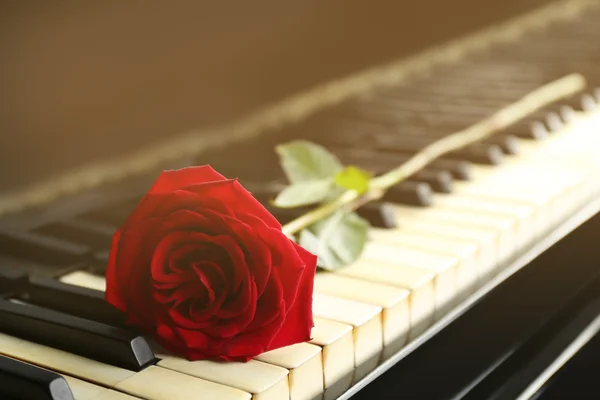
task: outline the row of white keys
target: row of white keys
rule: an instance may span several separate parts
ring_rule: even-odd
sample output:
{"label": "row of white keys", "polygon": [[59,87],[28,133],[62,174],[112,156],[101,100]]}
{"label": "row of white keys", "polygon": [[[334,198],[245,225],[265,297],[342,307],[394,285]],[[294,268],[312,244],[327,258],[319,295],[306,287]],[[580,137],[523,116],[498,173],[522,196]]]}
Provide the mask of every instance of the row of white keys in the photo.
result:
{"label": "row of white keys", "polygon": [[429,253],[410,246],[405,246],[377,240],[371,240],[365,245],[361,259],[368,260],[374,262],[388,263],[395,266],[417,268],[434,274],[435,286],[435,319],[438,319],[454,306],[456,301],[456,296],[459,290],[465,288],[458,288],[458,277],[462,266],[458,258]]}
{"label": "row of white keys", "polygon": [[[494,196],[500,199],[519,199],[532,202],[538,206],[538,212],[542,215],[537,219],[544,225],[541,232],[546,232],[550,228],[567,217],[582,204],[589,200],[599,185],[594,183],[600,159],[598,136],[593,130],[597,125],[598,117],[592,114],[581,115],[573,122],[541,143],[521,140],[522,154],[508,158],[504,168],[496,169],[480,166],[474,168],[482,184],[474,186],[463,183],[457,183],[457,192],[482,197]],[[482,179],[486,174],[490,179]]]}
{"label": "row of white keys", "polygon": [[326,400],[332,400],[337,398],[351,386],[354,376],[355,356],[353,327],[347,324],[315,316],[313,317],[315,325],[311,333],[312,339],[309,343],[322,347],[323,374],[324,380],[323,384],[325,389],[323,399]]}
{"label": "row of white keys", "polygon": [[390,229],[373,228],[370,232],[370,238],[375,242],[389,243],[398,246],[407,246],[420,251],[424,251],[431,254],[454,258],[458,264],[456,267],[456,284],[459,291],[459,296],[466,297],[476,289],[479,278],[479,274],[480,266],[487,264],[491,267],[494,261],[494,257],[485,258],[485,254],[481,252],[476,242],[468,240],[451,238],[446,238],[434,235],[403,229],[394,230]]}
{"label": "row of white keys", "polygon": [[[394,286],[398,288],[409,290],[409,314],[410,323],[409,340],[415,338],[426,330],[434,321],[436,306],[436,291],[453,290],[452,282],[445,282],[440,279],[435,279],[438,277],[434,272],[423,269],[367,260],[362,259],[347,267],[331,272],[336,275],[350,277],[360,282],[374,282]],[[347,294],[348,298],[353,294]]]}
{"label": "row of white keys", "polygon": [[[334,298],[334,305],[326,297],[314,302],[315,325],[312,343],[302,343],[274,350],[264,353],[248,363],[221,363],[204,360],[191,362],[168,354],[156,354],[160,359],[158,367],[168,369],[248,392],[254,399],[261,400],[278,399],[282,396],[295,400],[308,400],[321,397],[325,393],[326,398],[333,398],[350,387],[356,365],[371,369],[375,367],[383,349],[380,316],[380,308],[363,304],[350,304],[350,313],[334,312],[344,300]],[[91,288],[97,287],[98,279],[104,278],[82,271],[64,276],[60,279],[75,285]],[[378,337],[379,341],[372,342],[372,337]],[[345,354],[342,358],[335,355]],[[262,379],[253,379],[260,375]]]}
{"label": "row of white keys", "polygon": [[[458,195],[436,195],[435,204],[431,209],[419,210],[404,206],[396,207],[401,228],[392,230],[373,229],[371,242],[361,260],[349,267],[318,277],[315,286],[315,314],[324,317],[323,321],[337,320],[344,327],[352,326],[352,344],[347,336],[341,348],[354,348],[355,382],[377,365],[379,356],[388,357],[405,340],[407,331],[411,340],[433,323],[435,310],[439,319],[447,310],[447,306],[462,298],[487,279],[496,268],[542,234],[577,204],[578,195],[572,196],[574,191],[583,187],[589,177],[584,169],[553,169],[549,172],[524,156],[508,164],[523,166],[529,171],[521,176],[509,168],[497,167],[492,171],[486,171],[486,167],[477,168],[478,180],[458,185]],[[349,370],[350,359],[338,364],[325,361],[324,355],[329,343],[314,343],[323,349],[320,353],[325,392],[340,380],[333,370]],[[293,370],[314,361],[317,352],[308,357],[309,351],[303,352],[301,365],[294,365],[282,355],[289,349],[285,348],[271,352],[262,360],[285,366]],[[413,261],[429,255],[443,257],[437,261]],[[340,392],[350,384],[348,377]],[[553,173],[558,179],[549,178]]]}
{"label": "row of white keys", "polygon": [[577,188],[581,186],[585,179],[586,171],[577,171],[564,168],[553,168],[549,165],[545,166],[532,162],[523,162],[516,164],[510,164],[498,171],[491,171],[485,167],[479,167],[475,169],[480,177],[478,185],[459,185],[456,193],[484,197],[493,197],[502,199],[527,201],[537,206],[539,218],[538,231],[546,232],[568,216],[574,209]]}
{"label": "row of white keys", "polygon": [[135,372],[102,363],[59,350],[0,333],[0,353],[62,374],[137,397],[152,400],[186,400],[206,398],[217,398],[227,400],[246,400],[252,397],[250,393],[155,366],[151,366],[139,372]]}
{"label": "row of white keys", "polygon": [[478,228],[495,232],[497,236],[497,247],[496,251],[499,264],[504,262],[516,253],[519,233],[517,221],[514,217],[498,215],[470,210],[465,210],[449,207],[439,206],[435,204],[427,208],[399,205],[394,205],[395,216],[398,226],[401,227],[405,225],[409,226],[413,221],[422,221],[433,222],[439,225]]}
{"label": "row of white keys", "polygon": [[290,397],[288,379],[289,371],[283,368],[253,360],[246,363],[238,362],[222,362],[203,360],[192,362],[180,357],[167,354],[155,353],[160,360],[157,365],[161,367],[227,386],[243,390],[253,395],[254,400],[275,400]]}
{"label": "row of white keys", "polygon": [[318,317],[335,321],[352,326],[353,332],[354,358],[354,372],[352,381],[356,382],[361,379],[377,366],[381,358],[384,346],[383,339],[382,308],[372,304],[368,304],[320,293],[313,293],[313,314]]}
{"label": "row of white keys", "polygon": [[353,328],[349,325],[316,317],[312,334],[313,338],[309,343],[300,343],[263,353],[247,363],[207,361],[203,360],[191,362],[183,358],[165,354],[156,354],[161,360],[157,365],[214,382],[244,390],[252,394],[255,400],[264,400],[288,398],[295,400],[324,398],[333,400],[351,386],[355,362]]}
{"label": "row of white keys", "polygon": [[315,284],[314,289],[315,293],[322,293],[374,305],[381,308],[381,317],[383,340],[383,359],[387,358],[402,348],[407,342],[410,329],[410,308],[409,299],[410,291],[406,289],[367,281],[362,281],[349,277],[328,273],[318,273],[315,278]]}
{"label": "row of white keys", "polygon": [[[370,242],[360,260],[349,267],[318,276],[315,283],[315,291],[380,306],[383,313],[383,331],[398,333],[405,323],[398,318],[386,318],[386,314],[394,314],[399,306],[400,292],[388,292],[390,286],[408,289],[409,329],[418,332],[429,325],[426,310],[436,308],[434,297],[439,297],[439,291],[445,285],[436,284],[435,279],[452,270],[458,273],[454,285],[448,284],[451,302],[462,299],[461,292],[468,294],[496,272],[494,266],[499,266],[516,256],[554,224],[564,219],[583,199],[577,192],[590,177],[589,169],[551,168],[526,158],[512,163],[520,168],[479,168],[476,180],[459,187],[459,195],[436,195],[434,206],[427,209],[405,206],[394,206],[401,228],[388,230],[372,229]],[[427,261],[415,249],[432,254],[443,254],[458,260],[458,265],[443,267],[443,262]],[[409,285],[410,277],[414,279],[415,268],[432,269],[433,275],[417,284]],[[420,297],[422,306],[418,308],[412,300],[419,298],[417,294],[422,287],[433,288],[433,294]],[[384,357],[394,353],[398,349],[391,345],[389,351],[384,347]],[[390,339],[386,341],[384,333],[384,345],[390,346]],[[364,281],[379,282],[377,286]],[[341,279],[344,275],[352,279]]]}

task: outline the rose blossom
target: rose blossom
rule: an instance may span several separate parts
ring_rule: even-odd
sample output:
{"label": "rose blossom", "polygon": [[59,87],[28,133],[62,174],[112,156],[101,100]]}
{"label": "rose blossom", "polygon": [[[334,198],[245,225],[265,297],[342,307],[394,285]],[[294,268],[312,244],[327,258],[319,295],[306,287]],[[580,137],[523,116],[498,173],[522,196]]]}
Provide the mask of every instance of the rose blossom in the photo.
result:
{"label": "rose blossom", "polygon": [[280,223],[236,180],[228,180],[207,165],[163,172],[114,236],[107,269],[107,301],[125,313],[128,324],[136,326],[154,337],[160,345],[173,352],[185,355],[190,360],[204,359],[247,360],[265,351],[309,340],[313,325],[312,312],[313,283],[316,267],[316,257],[286,237],[282,232]]}

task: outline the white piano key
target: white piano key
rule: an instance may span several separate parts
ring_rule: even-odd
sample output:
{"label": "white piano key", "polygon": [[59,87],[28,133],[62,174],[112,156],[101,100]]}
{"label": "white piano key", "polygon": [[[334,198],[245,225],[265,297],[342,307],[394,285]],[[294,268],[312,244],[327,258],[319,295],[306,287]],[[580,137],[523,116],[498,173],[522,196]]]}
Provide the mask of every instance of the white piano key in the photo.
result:
{"label": "white piano key", "polygon": [[[217,397],[213,398],[238,400],[251,399],[251,394],[242,391],[182,374],[159,367],[151,366],[139,372],[134,372],[102,363],[66,352],[13,337],[0,333],[0,353],[63,374],[110,388],[125,392],[137,397],[153,400],[173,400]],[[169,381],[169,386],[163,383]]]}
{"label": "white piano key", "polygon": [[[510,199],[530,202],[538,209],[538,213],[544,213],[537,219],[547,222],[546,230],[551,228],[567,216],[573,209],[573,204],[576,198],[572,198],[575,193],[573,189],[580,185],[587,172],[580,170],[576,171],[563,165],[556,165],[556,159],[541,156],[544,149],[552,139],[533,145],[536,149],[525,153],[529,154],[512,157],[510,162],[501,168],[497,168],[485,166],[475,166],[473,170],[475,178],[474,182],[457,182],[455,193],[476,195],[501,199]],[[534,153],[538,157],[530,157]]]}
{"label": "white piano key", "polygon": [[89,383],[79,379],[73,378],[67,375],[62,375],[65,379],[71,389],[71,391],[75,400],[90,400],[98,398],[104,392],[108,391],[108,389]]}
{"label": "white piano key", "polygon": [[[370,236],[372,240],[407,246],[426,251],[433,254],[445,255],[457,258],[460,264],[457,268],[457,284],[459,288],[459,297],[464,298],[474,292],[478,286],[480,265],[484,263],[479,247],[476,242],[457,239],[453,239],[447,238],[399,229],[388,229],[372,228],[370,231]],[[493,260],[488,260],[490,267]]]}
{"label": "white piano key", "polygon": [[410,310],[409,299],[410,291],[402,288],[361,280],[354,278],[324,272],[316,274],[314,286],[315,293],[321,293],[374,305],[382,308],[382,318],[383,340],[384,344],[383,357],[385,359],[394,354],[406,344],[410,328]]}
{"label": "white piano key", "polygon": [[241,390],[252,394],[252,400],[276,400],[290,397],[290,391],[288,385],[288,370],[280,367],[253,360],[246,362],[223,362],[206,360],[192,361],[180,357],[164,355],[158,366]]}
{"label": "white piano key", "polygon": [[541,226],[541,221],[537,221],[538,215],[534,206],[527,204],[521,204],[513,202],[504,202],[486,198],[477,197],[463,196],[456,194],[449,195],[441,194],[434,194],[434,205],[446,208],[456,208],[464,210],[471,210],[480,213],[487,213],[495,215],[501,215],[516,218],[519,228],[520,236],[517,243],[517,250],[520,251],[524,249],[534,241],[542,233]]}
{"label": "white piano key", "polygon": [[188,400],[201,399],[248,400],[252,397],[249,393],[236,389],[159,367],[155,366],[149,366],[143,370],[124,380],[115,385],[115,389],[150,400]]}
{"label": "white piano key", "polygon": [[[374,322],[373,324],[372,322],[363,326],[357,336],[359,339],[359,357],[362,357],[363,354],[369,354],[370,349],[373,347],[373,344],[369,344],[365,343],[364,336],[369,334],[373,329]],[[93,288],[99,285],[95,285],[98,277],[93,275],[86,272],[77,275],[77,279],[72,280],[72,284]],[[354,354],[350,354],[352,355],[352,367],[354,367]],[[344,368],[338,366],[338,364],[333,364],[333,368]],[[281,387],[272,389],[275,390],[282,390]],[[380,344],[379,351],[381,351],[382,344]],[[369,311],[374,309],[369,307]],[[340,345],[341,347],[348,347],[346,346]],[[357,335],[353,335],[353,339]],[[91,276],[92,279],[87,279]],[[344,365],[343,362],[340,364]]]}
{"label": "white piano key", "polygon": [[318,317],[314,317],[314,326],[311,334],[312,338],[311,343],[322,347],[324,390],[323,400],[334,400],[351,387],[354,368],[354,344],[352,326],[338,322]]}
{"label": "white piano key", "polygon": [[105,364],[60,350],[55,349],[32,342],[24,340],[0,333],[0,353],[15,358],[67,375],[109,387],[113,387],[120,382],[133,376],[135,372]]}
{"label": "white piano key", "polygon": [[487,174],[486,178],[482,179],[478,187],[483,188],[493,187],[509,193],[523,191],[533,193],[541,193],[550,200],[552,223],[556,224],[570,215],[578,202],[578,191],[590,171],[569,167],[552,165],[552,162],[541,163],[537,162],[522,162],[507,166],[498,171],[491,172],[483,167],[479,167],[479,175]]}
{"label": "white piano key", "polygon": [[104,392],[98,397],[92,400],[141,400],[140,398],[131,396],[114,390],[107,390]]}
{"label": "white piano key", "polygon": [[482,229],[492,230],[498,234],[498,256],[501,262],[509,260],[515,255],[517,248],[518,236],[519,234],[516,219],[512,217],[504,217],[453,209],[446,209],[434,206],[428,208],[394,205],[394,210],[398,225],[399,226],[412,220],[424,220],[444,225],[474,227]]}
{"label": "white piano key", "polygon": [[363,258],[375,261],[380,261],[395,265],[401,265],[420,268],[432,271],[436,274],[436,303],[435,318],[439,319],[458,303],[459,297],[459,293],[464,289],[457,286],[458,282],[457,277],[460,264],[458,258],[438,255],[396,244],[392,244],[376,241],[369,241],[366,245],[363,252]]}
{"label": "white piano key", "polygon": [[467,226],[461,226],[444,224],[440,224],[433,221],[415,219],[413,220],[404,220],[399,228],[395,229],[405,232],[417,232],[428,235],[449,239],[458,239],[472,242],[478,244],[481,259],[486,261],[479,265],[479,278],[481,282],[485,282],[494,272],[500,264],[499,249],[499,236],[498,232],[490,229]]}
{"label": "white piano key", "polygon": [[88,288],[101,291],[106,291],[106,282],[105,277],[93,274],[89,272],[85,271],[75,271],[62,276],[59,279],[60,281],[65,283]]}
{"label": "white piano key", "polygon": [[536,222],[537,221],[536,231],[545,233],[554,225],[556,220],[555,216],[557,207],[556,202],[562,191],[554,187],[543,190],[537,190],[519,185],[504,187],[491,184],[487,185],[469,186],[461,186],[458,181],[455,190],[455,194],[484,199],[491,199],[504,202],[508,204],[516,203],[516,204],[533,206],[537,214]]}
{"label": "white piano key", "polygon": [[289,384],[290,400],[308,400],[321,398],[324,390],[324,380],[322,355],[320,347],[309,343],[299,343],[293,345],[284,347],[267,352],[255,357],[255,359],[269,364],[276,365],[289,370]]}
{"label": "white piano key", "polygon": [[540,144],[536,145],[526,141],[520,144],[522,148],[522,156],[518,157],[517,161],[522,162],[536,162],[541,160],[552,162],[557,166],[574,165],[585,166],[586,168],[599,170],[600,166],[600,159],[598,158],[600,145],[600,138],[598,134],[598,124],[600,113],[596,113],[595,117],[591,115],[583,117],[581,115],[573,122],[565,126],[558,132]]}
{"label": "white piano key", "polygon": [[353,327],[354,352],[354,362],[355,368],[353,382],[360,380],[377,366],[381,357],[383,349],[383,340],[381,307],[374,306],[366,304],[319,293],[314,293],[313,298],[313,314],[316,316],[348,324]]}
{"label": "white piano key", "polygon": [[139,398],[132,396],[96,385],[90,383],[67,375],[63,375],[71,389],[75,400],[139,400]]}
{"label": "white piano key", "polygon": [[[454,283],[450,282],[448,288],[443,287],[444,281],[438,278],[434,272],[421,268],[409,267],[382,262],[362,259],[344,268],[337,269],[331,273],[339,275],[353,277],[358,279],[392,285],[409,290],[410,316],[410,325],[409,340],[413,339],[422,333],[433,324],[436,306],[436,299],[443,300],[444,296],[435,296],[439,284],[439,291],[451,291]],[[440,303],[440,307],[444,304]]]}

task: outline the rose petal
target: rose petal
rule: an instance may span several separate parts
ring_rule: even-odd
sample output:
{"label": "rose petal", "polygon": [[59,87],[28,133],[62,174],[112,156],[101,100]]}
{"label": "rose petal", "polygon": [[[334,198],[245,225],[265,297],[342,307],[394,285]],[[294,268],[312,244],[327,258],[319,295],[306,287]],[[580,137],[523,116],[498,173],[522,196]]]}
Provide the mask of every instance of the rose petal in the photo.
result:
{"label": "rose petal", "polygon": [[[242,289],[237,297],[230,302],[225,302],[221,308],[215,314],[221,318],[218,324],[207,326],[203,331],[212,337],[227,338],[236,335],[246,329],[255,316],[257,304],[256,295],[256,286],[252,280],[247,280],[247,287]],[[223,317],[224,311],[227,310],[227,317]]]}
{"label": "rose petal", "polygon": [[119,285],[119,281],[117,277],[117,256],[120,245],[121,229],[117,230],[113,236],[108,261],[106,272],[106,285],[105,298],[107,302],[122,311],[126,311],[126,303],[122,297],[121,286]]}
{"label": "rose petal", "polygon": [[312,298],[317,259],[314,255],[310,253],[298,245],[295,245],[299,255],[306,263],[300,282],[299,288],[295,302],[285,318],[285,322],[272,341],[268,350],[270,350],[296,343],[310,340],[311,331],[314,325],[312,310]]}
{"label": "rose petal", "polygon": [[204,333],[198,330],[193,330],[177,327],[173,328],[175,333],[188,348],[199,349],[203,349],[207,347],[209,343],[209,337]]}
{"label": "rose petal", "polygon": [[264,327],[277,319],[279,314],[284,315],[286,314],[285,302],[283,299],[284,288],[277,270],[273,270],[273,273],[263,294],[257,301],[257,309],[256,316],[247,329],[249,331],[255,331]]}
{"label": "rose petal", "polygon": [[295,300],[298,287],[298,283],[303,272],[304,262],[296,250],[295,243],[288,238],[279,230],[266,227],[259,228],[260,224],[256,223],[256,231],[264,242],[268,245],[270,250],[273,269],[277,269],[284,285],[284,298],[287,305],[287,312]]}
{"label": "rose petal", "polygon": [[120,241],[116,256],[114,276],[114,284],[120,288],[121,297],[125,305],[126,310],[131,322],[139,326],[152,327],[155,321],[151,304],[152,299],[151,292],[152,286],[149,266],[151,257],[151,253],[146,250],[153,247],[152,243],[158,243],[160,232],[154,227],[161,222],[153,218],[140,221],[138,225],[130,228],[121,230]]}
{"label": "rose petal", "polygon": [[247,219],[254,224],[249,224],[235,218],[225,215],[211,215],[211,220],[216,222],[217,218],[228,234],[232,235],[237,243],[239,243],[244,252],[247,265],[254,277],[258,295],[260,296],[264,290],[270,275],[272,262],[271,257],[271,251],[269,247],[259,236],[256,231],[256,228],[267,228],[266,224],[251,215],[247,215]]}
{"label": "rose petal", "polygon": [[156,329],[156,338],[160,345],[166,349],[175,353],[179,353],[184,350],[184,344],[180,338],[170,326],[162,322],[158,322]]}
{"label": "rose petal", "polygon": [[[195,278],[194,271],[189,267],[191,257],[204,249],[201,244],[187,243],[180,246],[176,243],[169,240],[162,240],[155,249],[150,268],[154,286],[155,288],[172,289],[190,280]],[[180,264],[188,264],[188,269],[186,272]]]}
{"label": "rose petal", "polygon": [[186,190],[195,193],[199,194],[206,198],[211,198],[226,204],[234,212],[236,216],[243,214],[250,214],[254,215],[266,223],[269,227],[281,229],[281,225],[271,213],[238,182],[235,179],[207,184],[187,186]]}
{"label": "rose petal", "polygon": [[[275,319],[260,329],[252,331],[245,331],[227,341],[226,346],[227,355],[233,359],[239,357],[243,359],[243,357],[254,357],[273,348],[272,343],[277,334],[281,330],[285,317],[283,313],[277,313]],[[272,305],[282,310],[286,307],[282,301],[279,307]]]}
{"label": "rose petal", "polygon": [[225,180],[226,178],[213,169],[210,165],[203,165],[201,166],[195,166],[174,170],[167,170],[162,172],[159,176],[150,190],[149,193],[166,193],[181,189],[191,185],[196,185],[201,183],[219,181]]}

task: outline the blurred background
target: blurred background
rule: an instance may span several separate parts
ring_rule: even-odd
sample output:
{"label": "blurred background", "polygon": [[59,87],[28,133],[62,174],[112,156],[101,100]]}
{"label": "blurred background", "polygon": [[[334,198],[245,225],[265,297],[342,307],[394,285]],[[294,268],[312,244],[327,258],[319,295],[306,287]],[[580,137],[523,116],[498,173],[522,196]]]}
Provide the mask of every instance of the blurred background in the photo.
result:
{"label": "blurred background", "polygon": [[63,2],[33,2],[3,1],[0,6],[0,146],[0,192],[38,181],[79,165],[116,156],[197,127],[227,122],[310,87],[418,52],[430,46],[485,27],[549,2],[545,0],[507,0],[491,2],[478,0],[361,1],[357,0],[332,0],[268,1],[212,1],[137,2],[131,1]]}

